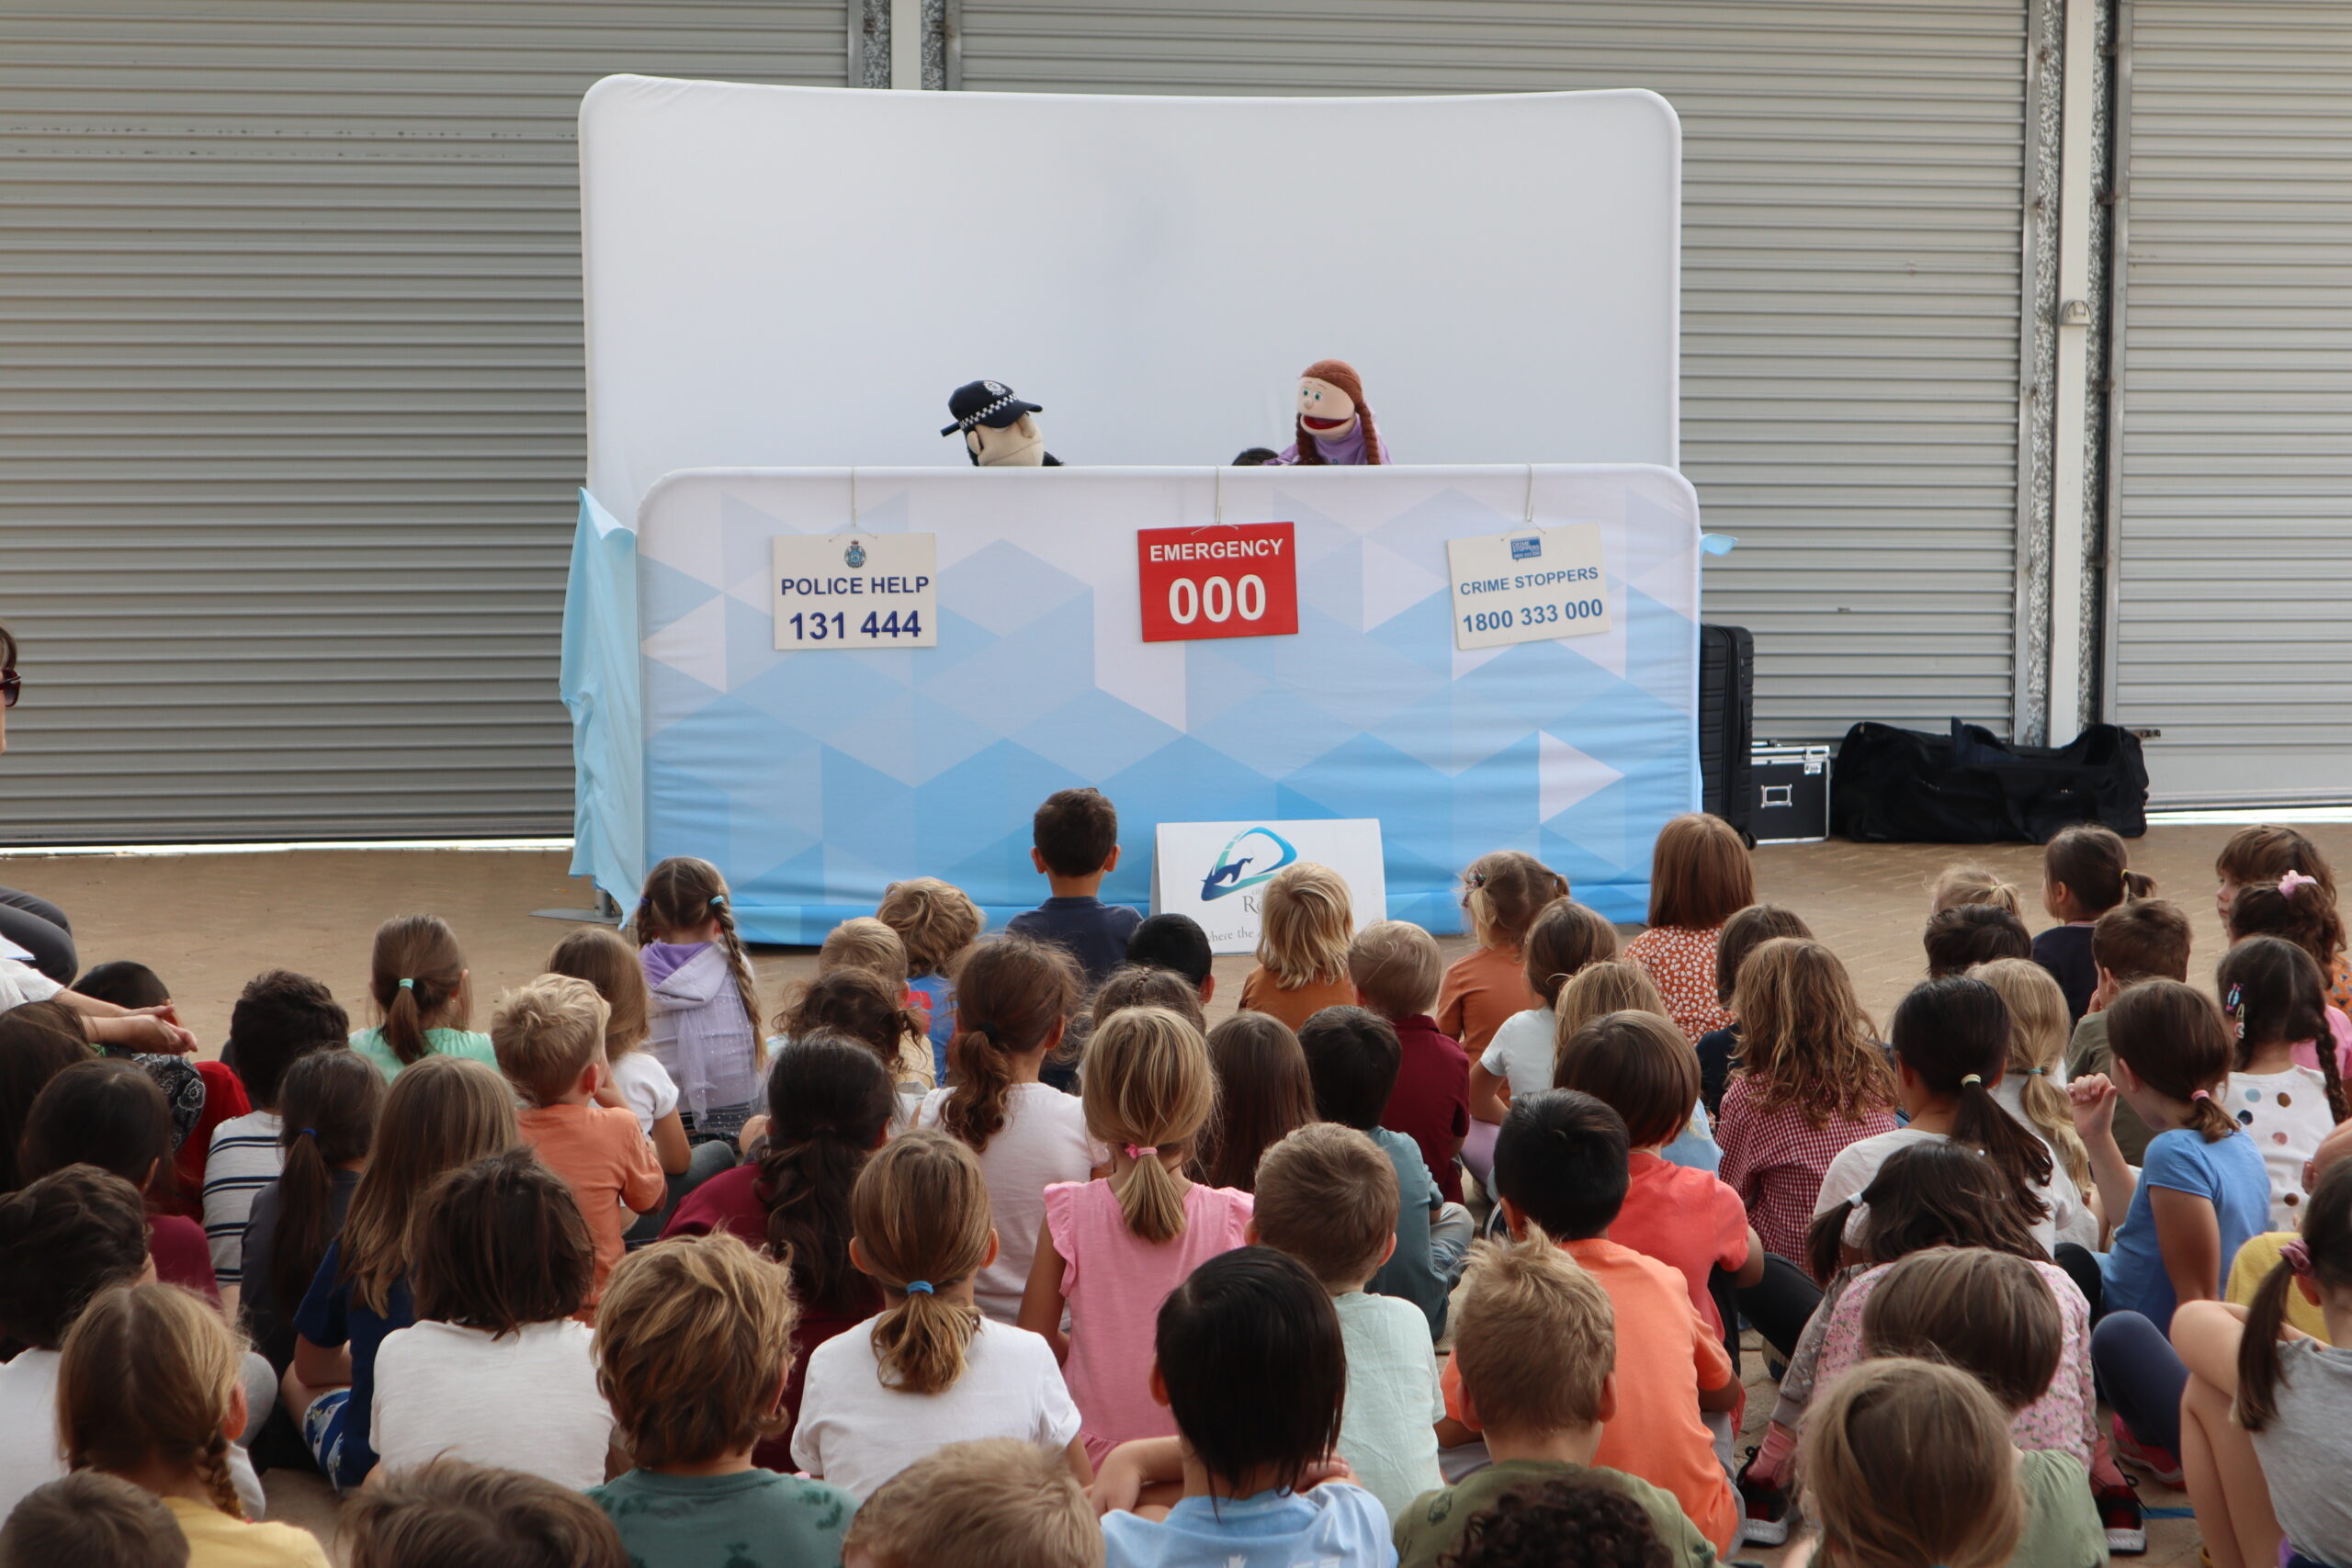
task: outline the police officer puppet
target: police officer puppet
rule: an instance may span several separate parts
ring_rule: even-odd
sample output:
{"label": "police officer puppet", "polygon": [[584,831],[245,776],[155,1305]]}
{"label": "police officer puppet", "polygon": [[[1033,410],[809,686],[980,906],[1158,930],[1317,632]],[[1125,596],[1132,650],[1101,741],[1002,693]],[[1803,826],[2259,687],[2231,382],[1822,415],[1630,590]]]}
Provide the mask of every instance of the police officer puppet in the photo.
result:
{"label": "police officer puppet", "polygon": [[1064,465],[1045,448],[1042,434],[1034,415],[1042,412],[1041,406],[1019,400],[1006,385],[993,380],[978,380],[957,388],[948,400],[954,423],[941,430],[942,436],[961,433],[972,464],[981,467],[1056,467]]}

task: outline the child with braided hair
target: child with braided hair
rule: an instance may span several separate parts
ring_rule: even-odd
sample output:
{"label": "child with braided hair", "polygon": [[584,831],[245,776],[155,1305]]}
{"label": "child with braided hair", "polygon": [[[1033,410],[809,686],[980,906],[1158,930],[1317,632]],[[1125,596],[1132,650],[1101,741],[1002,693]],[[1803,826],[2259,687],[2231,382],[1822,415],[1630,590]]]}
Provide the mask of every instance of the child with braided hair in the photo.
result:
{"label": "child with braided hair", "polygon": [[90,1303],[65,1337],[58,1370],[59,1433],[69,1468],[103,1470],[160,1495],[188,1540],[190,1568],[327,1568],[328,1561],[314,1536],[287,1525],[247,1523],[231,1470],[232,1435],[243,1427],[248,1411],[240,1372],[243,1348],[216,1310],[178,1287],[150,1283],[110,1290]]}
{"label": "child with braided hair", "polygon": [[757,985],[736,926],[725,880],[716,865],[693,856],[664,859],[650,872],[629,923],[651,991],[653,1010],[647,1047],[678,1086],[682,1122],[694,1144],[735,1136],[756,1108],[761,1088],[760,1010]]}

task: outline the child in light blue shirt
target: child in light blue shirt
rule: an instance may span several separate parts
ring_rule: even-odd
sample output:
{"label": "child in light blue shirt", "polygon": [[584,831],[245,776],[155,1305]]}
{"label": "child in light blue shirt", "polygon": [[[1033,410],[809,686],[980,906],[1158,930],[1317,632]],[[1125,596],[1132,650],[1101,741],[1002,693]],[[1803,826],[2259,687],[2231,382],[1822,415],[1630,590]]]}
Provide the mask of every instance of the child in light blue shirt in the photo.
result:
{"label": "child in light blue shirt", "polygon": [[1281,1253],[1255,1246],[1230,1250],[1202,1264],[1163,1303],[1157,1323],[1151,1394],[1170,1407],[1182,1438],[1146,1439],[1124,1445],[1104,1460],[1106,1490],[1131,1497],[1137,1482],[1182,1476],[1182,1495],[1163,1520],[1119,1510],[1102,1517],[1108,1568],[1284,1568],[1308,1562],[1322,1568],[1396,1568],[1387,1514],[1373,1494],[1343,1478],[1317,1482],[1340,1438],[1348,1373],[1340,1322],[1327,1292],[1304,1265]]}

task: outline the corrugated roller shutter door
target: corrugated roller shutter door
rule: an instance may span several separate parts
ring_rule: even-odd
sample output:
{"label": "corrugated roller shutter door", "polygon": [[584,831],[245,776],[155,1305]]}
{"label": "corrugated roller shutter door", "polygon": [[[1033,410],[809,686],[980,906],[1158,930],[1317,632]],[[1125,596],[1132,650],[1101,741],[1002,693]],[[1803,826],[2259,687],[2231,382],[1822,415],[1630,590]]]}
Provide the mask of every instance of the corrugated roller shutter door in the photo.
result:
{"label": "corrugated roller shutter door", "polygon": [[23,639],[25,690],[0,772],[0,841],[564,832],[571,823],[569,728],[555,691],[562,580],[584,450],[574,118],[582,92],[613,71],[841,85],[847,36],[841,0],[337,0],[0,1],[0,617]]}
{"label": "corrugated roller shutter door", "polygon": [[[1939,727],[1955,713],[2007,732],[2012,716],[2027,7],[2022,0],[1658,0],[1638,5],[1549,0],[962,0],[962,82],[972,89],[1279,94],[1653,88],[1675,105],[1685,130],[1682,456],[1712,529],[1740,536],[1738,552],[1708,567],[1707,615],[1755,629],[1758,733],[1832,737],[1863,717]],[[1295,153],[1269,148],[1267,179],[1302,178]]]}
{"label": "corrugated roller shutter door", "polygon": [[2322,802],[2352,799],[2352,17],[2343,0],[2139,0],[2131,6],[2128,182],[2113,686],[2117,722],[2163,730],[2146,748],[2154,798],[2173,803]]}

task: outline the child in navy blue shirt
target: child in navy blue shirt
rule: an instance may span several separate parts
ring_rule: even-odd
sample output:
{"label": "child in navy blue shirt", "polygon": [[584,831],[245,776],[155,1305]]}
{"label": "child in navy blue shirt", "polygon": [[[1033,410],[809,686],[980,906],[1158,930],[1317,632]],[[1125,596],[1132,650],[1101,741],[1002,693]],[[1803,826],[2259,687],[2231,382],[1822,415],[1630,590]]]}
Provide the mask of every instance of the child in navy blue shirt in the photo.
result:
{"label": "child in navy blue shirt", "polygon": [[1126,960],[1127,942],[1142,918],[1133,907],[1104,905],[1097,896],[1103,880],[1118,864],[1117,818],[1114,805],[1096,789],[1081,788],[1057,791],[1037,809],[1033,820],[1033,864],[1047,878],[1052,896],[1033,911],[1013,918],[1008,928],[1026,937],[1064,946],[1079,963],[1090,992]]}
{"label": "child in navy blue shirt", "polygon": [[2045,847],[2043,908],[2064,923],[2040,933],[2032,941],[2031,956],[2056,978],[2066,997],[2072,1027],[2084,1018],[2099,977],[2091,952],[2092,930],[2100,916],[2129,899],[2147,898],[2155,892],[2153,878],[2128,870],[2128,852],[2121,838],[2103,826],[2079,825],[2060,830]]}

